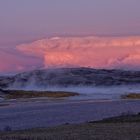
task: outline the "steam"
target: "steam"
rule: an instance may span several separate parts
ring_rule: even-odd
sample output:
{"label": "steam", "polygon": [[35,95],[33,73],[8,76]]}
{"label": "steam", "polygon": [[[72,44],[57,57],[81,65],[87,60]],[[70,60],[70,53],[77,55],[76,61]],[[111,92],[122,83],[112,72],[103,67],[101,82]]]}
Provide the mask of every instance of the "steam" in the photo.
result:
{"label": "steam", "polygon": [[111,99],[109,100],[116,99],[120,99],[122,95],[125,95],[131,93],[140,93],[140,86],[138,85],[128,85],[112,86],[102,86],[98,87],[92,86],[74,86],[64,87],[56,86],[38,87],[32,84],[29,84],[29,86],[17,88],[15,87],[9,89],[31,91],[62,91],[78,93],[81,95],[73,97],[72,97],[69,99],[86,100],[90,100],[94,99],[99,100],[106,100]]}
{"label": "steam", "polygon": [[55,38],[51,38],[39,40],[29,44],[24,44],[17,46],[17,49],[24,54],[34,56],[43,59],[44,67],[48,68],[49,67],[83,67],[104,68],[112,68],[133,69],[140,69],[140,37],[87,37],[53,37]]}

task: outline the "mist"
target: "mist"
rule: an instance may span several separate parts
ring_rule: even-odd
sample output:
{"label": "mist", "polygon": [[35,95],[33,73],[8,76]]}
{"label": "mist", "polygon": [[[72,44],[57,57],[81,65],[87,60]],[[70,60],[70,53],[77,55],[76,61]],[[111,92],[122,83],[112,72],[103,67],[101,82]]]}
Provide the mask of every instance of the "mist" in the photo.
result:
{"label": "mist", "polygon": [[140,93],[139,75],[140,73],[139,71],[132,71],[110,70],[106,70],[87,68],[61,68],[59,69],[47,69],[31,71],[18,74],[10,78],[2,78],[0,84],[2,85],[4,84],[6,89],[14,90],[18,90],[39,91],[64,91],[75,92],[80,94],[79,98],[91,98],[102,98],[106,99],[111,98],[120,98],[120,94],[121,95],[132,93]]}
{"label": "mist", "polygon": [[138,84],[134,85],[129,85],[111,86],[71,86],[67,87],[57,86],[52,86],[42,87],[31,85],[25,87],[21,87],[15,88],[17,87],[11,87],[7,89],[13,90],[17,90],[34,91],[63,91],[70,92],[79,93],[80,95],[76,97],[70,97],[70,99],[80,99],[78,100],[84,99],[82,100],[91,99],[100,99],[104,100],[113,99],[120,99],[122,95],[125,95],[131,93],[140,93],[140,85]]}

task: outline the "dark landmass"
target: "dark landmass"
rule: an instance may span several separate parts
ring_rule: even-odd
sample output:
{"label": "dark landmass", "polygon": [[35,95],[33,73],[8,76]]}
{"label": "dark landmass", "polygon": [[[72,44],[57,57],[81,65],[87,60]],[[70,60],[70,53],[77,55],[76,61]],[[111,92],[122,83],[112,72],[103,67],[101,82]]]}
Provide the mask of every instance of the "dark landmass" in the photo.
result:
{"label": "dark landmass", "polygon": [[120,97],[123,99],[140,99],[140,93],[129,93],[131,94],[123,95]]}
{"label": "dark landmass", "polygon": [[39,128],[26,130],[18,131],[11,131],[10,127],[6,126],[5,129],[6,132],[1,132],[0,134],[0,138],[3,140],[51,140],[139,140],[140,138],[140,132],[139,134],[140,126],[140,113],[136,115],[124,115],[107,119],[102,120],[102,121],[86,123],[82,124],[63,124],[65,125],[49,128]]}
{"label": "dark landmass", "polygon": [[97,69],[87,68],[62,68],[58,69],[54,69],[36,70],[28,72],[21,73],[13,76],[6,76],[0,77],[0,88],[24,88],[33,87],[33,86],[38,88],[54,86],[66,87],[71,86],[104,86],[123,85],[127,85],[140,84],[140,71],[133,71],[113,70]]}
{"label": "dark landmass", "polygon": [[31,91],[15,90],[6,90],[4,91],[3,89],[3,91],[5,94],[5,98],[8,99],[12,99],[27,98],[31,98],[44,97],[59,98],[74,96],[80,95],[77,93],[69,92],[57,91],[53,92],[49,91]]}
{"label": "dark landmass", "polygon": [[7,106],[10,104],[4,103],[2,104],[0,104],[0,107]]}
{"label": "dark landmass", "polygon": [[4,90],[0,88],[0,95],[4,93]]}
{"label": "dark landmass", "polygon": [[95,121],[97,122],[94,121],[89,123],[126,123],[126,122],[130,123],[133,122],[131,123],[136,122],[140,123],[140,113],[136,114],[134,114],[131,112],[124,112],[126,113],[122,113],[122,115],[116,117],[106,118],[100,121]]}

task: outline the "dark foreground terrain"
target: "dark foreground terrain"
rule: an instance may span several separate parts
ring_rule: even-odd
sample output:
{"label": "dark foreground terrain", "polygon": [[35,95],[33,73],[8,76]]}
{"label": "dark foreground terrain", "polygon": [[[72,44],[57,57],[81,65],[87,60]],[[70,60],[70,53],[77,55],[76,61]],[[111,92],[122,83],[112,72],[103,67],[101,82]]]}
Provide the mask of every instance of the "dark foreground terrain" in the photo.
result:
{"label": "dark foreground terrain", "polygon": [[71,125],[67,124],[60,126],[49,128],[41,128],[33,129],[18,131],[10,131],[10,128],[5,128],[5,131],[9,131],[10,132],[1,132],[0,135],[0,139],[3,140],[140,140],[140,114],[136,114],[138,115],[123,115],[119,117],[117,117],[101,120],[103,121],[95,122],[90,122],[83,124],[77,124]]}

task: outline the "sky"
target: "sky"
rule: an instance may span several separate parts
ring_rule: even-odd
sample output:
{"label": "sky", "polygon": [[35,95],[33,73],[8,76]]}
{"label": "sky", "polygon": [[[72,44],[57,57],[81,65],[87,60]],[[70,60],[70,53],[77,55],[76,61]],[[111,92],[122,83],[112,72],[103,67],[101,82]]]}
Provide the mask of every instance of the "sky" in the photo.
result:
{"label": "sky", "polygon": [[[80,0],[1,0],[0,3],[0,72],[5,72],[22,71],[44,67],[44,59],[46,59],[46,55],[42,54],[41,53],[42,57],[25,52],[21,51],[17,46],[21,46],[22,44],[26,44],[26,46],[31,46],[28,44],[35,44],[34,42],[50,37],[61,36],[61,43],[65,43],[62,37],[73,37],[73,39],[68,41],[75,42],[74,37],[81,37],[92,36],[96,36],[100,37],[100,41],[108,40],[108,39],[102,39],[102,37],[109,37],[109,40],[113,40],[110,37],[122,37],[125,41],[124,37],[128,37],[128,40],[131,40],[130,36],[138,36],[139,38],[140,32],[140,1],[138,0]],[[80,66],[80,62],[85,58],[81,56],[79,63]],[[93,64],[89,64],[90,66],[95,67],[100,64],[95,65]],[[58,57],[55,52],[55,55],[50,53],[51,56]],[[51,51],[56,52],[55,47]],[[47,50],[45,49],[45,54],[47,54]],[[36,48],[40,48],[40,46],[36,46]],[[58,66],[59,62],[58,61],[56,65]],[[121,49],[119,45],[119,52]],[[97,58],[91,58],[95,60]],[[46,45],[45,48],[48,48]],[[136,47],[140,47],[139,45]]]}

